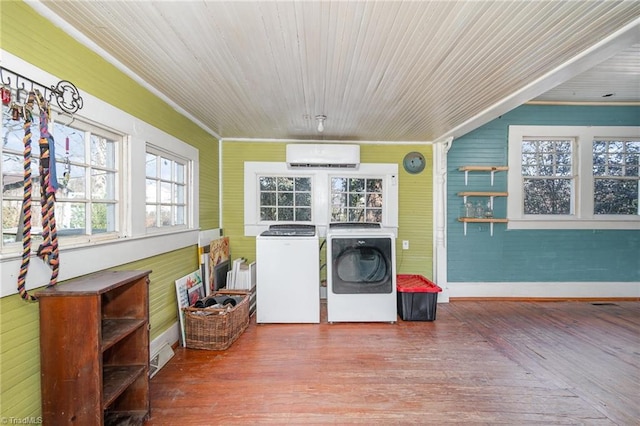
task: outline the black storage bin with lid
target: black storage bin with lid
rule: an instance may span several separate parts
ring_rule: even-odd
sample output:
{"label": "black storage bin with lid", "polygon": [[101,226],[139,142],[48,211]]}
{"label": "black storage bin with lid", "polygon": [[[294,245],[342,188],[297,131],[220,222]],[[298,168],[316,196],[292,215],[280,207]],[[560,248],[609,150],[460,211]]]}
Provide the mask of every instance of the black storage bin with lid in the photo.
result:
{"label": "black storage bin with lid", "polygon": [[433,321],[436,319],[437,297],[442,290],[439,286],[421,275],[407,275],[401,274],[397,276],[397,307],[398,313],[402,320],[407,321]]}

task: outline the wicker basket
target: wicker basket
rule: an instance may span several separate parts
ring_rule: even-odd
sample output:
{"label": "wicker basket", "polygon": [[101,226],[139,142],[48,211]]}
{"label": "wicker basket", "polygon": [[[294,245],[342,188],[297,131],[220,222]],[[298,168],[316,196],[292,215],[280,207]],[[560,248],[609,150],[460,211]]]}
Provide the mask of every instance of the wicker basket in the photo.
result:
{"label": "wicker basket", "polygon": [[226,350],[242,334],[249,324],[249,295],[248,291],[232,290],[222,290],[213,293],[212,296],[244,296],[236,306],[230,309],[208,308],[196,308],[190,307],[184,309],[185,321],[186,347],[194,349],[219,350]]}

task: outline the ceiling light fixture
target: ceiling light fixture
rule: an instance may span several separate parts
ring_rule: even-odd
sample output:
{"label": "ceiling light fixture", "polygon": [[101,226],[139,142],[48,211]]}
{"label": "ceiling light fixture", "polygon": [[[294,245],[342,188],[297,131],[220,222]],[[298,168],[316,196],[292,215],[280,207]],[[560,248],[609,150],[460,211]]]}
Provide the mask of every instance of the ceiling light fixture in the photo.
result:
{"label": "ceiling light fixture", "polygon": [[324,115],[319,115],[315,117],[318,123],[317,129],[320,133],[324,131],[324,121],[325,121],[327,117]]}

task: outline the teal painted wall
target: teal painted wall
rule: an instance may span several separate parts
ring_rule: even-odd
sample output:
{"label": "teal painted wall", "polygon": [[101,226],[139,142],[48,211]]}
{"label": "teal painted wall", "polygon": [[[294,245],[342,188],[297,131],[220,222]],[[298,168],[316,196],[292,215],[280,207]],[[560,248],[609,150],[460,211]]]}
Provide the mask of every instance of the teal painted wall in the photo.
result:
{"label": "teal painted wall", "polygon": [[[508,125],[540,125],[623,126],[640,125],[640,107],[552,106],[523,105],[454,141],[448,155],[448,187],[447,191],[448,219],[448,281],[453,282],[515,282],[640,281],[640,230],[506,230],[506,224],[495,224],[493,238],[490,234],[488,224],[468,224],[467,235],[463,236],[463,224],[457,221],[464,200],[456,194],[461,191],[507,191],[507,172],[495,173],[494,187],[490,187],[490,174],[481,172],[469,173],[468,186],[464,182],[464,173],[457,170],[462,165],[507,165]],[[506,198],[497,196],[494,203],[494,217],[506,217]]]}

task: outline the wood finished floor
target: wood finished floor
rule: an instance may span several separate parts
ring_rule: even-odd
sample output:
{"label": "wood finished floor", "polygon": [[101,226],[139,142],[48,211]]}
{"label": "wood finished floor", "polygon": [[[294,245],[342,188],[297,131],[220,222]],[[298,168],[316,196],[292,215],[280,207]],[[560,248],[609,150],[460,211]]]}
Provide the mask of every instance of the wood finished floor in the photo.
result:
{"label": "wood finished floor", "polygon": [[439,304],[435,322],[361,323],[328,324],[323,316],[321,324],[256,325],[254,316],[246,332],[227,351],[209,351],[178,348],[174,357],[151,381],[151,417],[146,425],[365,424],[412,424],[429,425],[452,424],[522,425],[531,424],[640,425],[640,302],[617,301],[604,303],[575,302],[455,301],[448,304]]}

